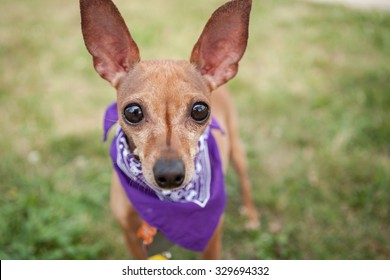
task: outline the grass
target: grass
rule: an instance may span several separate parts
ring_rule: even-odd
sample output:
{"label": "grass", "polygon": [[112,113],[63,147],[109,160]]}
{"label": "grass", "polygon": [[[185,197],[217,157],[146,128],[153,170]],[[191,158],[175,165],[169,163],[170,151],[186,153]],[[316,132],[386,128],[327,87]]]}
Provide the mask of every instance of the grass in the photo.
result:
{"label": "grass", "polygon": [[[229,83],[241,120],[240,129],[248,155],[256,205],[262,214],[262,228],[250,233],[243,229],[244,219],[237,214],[239,195],[235,175],[228,171],[227,180],[229,203],[225,220],[223,257],[229,259],[390,259],[390,35],[390,14],[383,11],[361,11],[300,1],[255,1],[251,20],[249,44],[237,77]],[[0,12],[0,112],[1,124],[0,151],[0,259],[129,259],[119,228],[111,216],[108,205],[110,173],[110,160],[108,156],[108,144],[101,144],[101,120],[105,108],[115,97],[114,90],[94,72],[90,58],[82,44],[77,1],[41,0],[17,1],[3,0]],[[172,57],[186,59],[209,14],[225,0],[179,1],[117,1],[118,5],[128,23],[144,59]],[[174,258],[197,258],[196,254],[175,248]]]}

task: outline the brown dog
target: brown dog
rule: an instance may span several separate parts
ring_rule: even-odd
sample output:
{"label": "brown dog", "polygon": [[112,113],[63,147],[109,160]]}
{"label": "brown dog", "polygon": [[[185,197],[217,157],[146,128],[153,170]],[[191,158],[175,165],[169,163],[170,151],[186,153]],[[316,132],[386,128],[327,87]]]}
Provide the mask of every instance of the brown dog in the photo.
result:
{"label": "brown dog", "polygon": [[[143,220],[154,226],[160,222],[148,218],[149,212],[160,214],[164,221],[161,226],[155,226],[163,232],[169,230],[169,216],[163,216],[165,205],[182,207],[169,213],[188,213],[188,220],[182,219],[182,226],[187,232],[180,235],[176,230],[171,234],[192,242],[187,233],[191,231],[195,234],[203,230],[185,228],[192,215],[202,215],[202,207],[212,209],[212,197],[224,196],[223,182],[217,186],[211,186],[211,195],[197,205],[189,201],[180,202],[164,201],[166,193],[173,196],[189,190],[197,171],[207,169],[195,163],[201,148],[201,137],[215,138],[220,154],[205,162],[213,168],[219,168],[213,158],[220,158],[221,174],[226,172],[230,157],[238,176],[241,189],[244,209],[249,218],[248,226],[255,229],[259,224],[258,215],[251,198],[251,189],[248,177],[246,158],[237,133],[237,123],[233,106],[226,89],[221,86],[236,75],[239,61],[244,53],[247,44],[249,16],[251,8],[251,0],[232,0],[216,10],[208,22],[193,49],[189,62],[169,60],[140,61],[139,49],[130,34],[121,15],[111,0],[80,0],[82,30],[86,47],[92,56],[95,70],[117,90],[117,107],[119,124],[123,134],[120,139],[117,133],[118,149],[123,149],[125,157],[131,157],[133,174],[143,175],[142,184],[132,191],[124,188],[127,179],[123,179],[118,159],[121,155],[116,152],[113,172],[110,202],[114,216],[122,227],[129,249],[135,258],[141,259],[146,258],[147,254],[141,240],[137,236],[137,232]],[[204,252],[203,257],[207,259],[220,259],[221,243],[222,215],[218,215],[216,223],[212,225],[212,233],[208,238],[207,246],[199,246]],[[158,206],[154,208],[147,203],[138,201],[131,195],[141,189],[140,195],[144,194],[153,195]],[[213,130],[210,134],[206,133],[212,122],[216,122],[218,129]],[[207,216],[198,216],[204,222],[203,227],[209,228]],[[197,195],[197,191],[191,190],[184,199]],[[143,166],[141,171],[133,171],[134,167],[138,163]],[[190,204],[195,206],[194,210],[183,209]],[[215,212],[211,211],[210,221]]]}

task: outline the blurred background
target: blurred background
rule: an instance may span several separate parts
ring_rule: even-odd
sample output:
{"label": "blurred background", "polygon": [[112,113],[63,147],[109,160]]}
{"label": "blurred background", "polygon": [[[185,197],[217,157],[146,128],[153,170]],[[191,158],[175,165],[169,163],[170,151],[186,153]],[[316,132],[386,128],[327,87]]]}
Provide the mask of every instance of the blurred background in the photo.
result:
{"label": "blurred background", "polygon": [[[250,28],[250,40],[237,77],[229,84],[240,118],[240,131],[248,155],[255,202],[261,214],[262,227],[255,231],[245,231],[244,218],[237,214],[240,202],[236,177],[231,169],[227,175],[228,203],[223,240],[223,257],[227,259],[390,259],[390,11],[381,6],[376,8],[347,6],[300,0],[254,0]],[[131,257],[126,250],[120,229],[113,219],[108,206],[111,164],[108,154],[108,143],[102,143],[101,123],[106,106],[115,99],[115,91],[95,73],[81,36],[78,2],[61,0],[1,0],[0,16],[0,255],[0,259],[126,259]],[[132,0],[115,0],[140,48],[142,59],[167,58],[187,59],[204,25],[213,11],[226,0]],[[176,247],[173,258],[198,258],[197,254]]]}

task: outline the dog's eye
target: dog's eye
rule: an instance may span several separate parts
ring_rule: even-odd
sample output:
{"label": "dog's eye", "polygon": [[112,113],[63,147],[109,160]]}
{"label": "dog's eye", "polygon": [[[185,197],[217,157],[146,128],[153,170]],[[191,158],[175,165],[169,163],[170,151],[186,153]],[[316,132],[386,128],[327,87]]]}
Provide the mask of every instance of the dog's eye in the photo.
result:
{"label": "dog's eye", "polygon": [[134,125],[135,124],[137,124],[142,121],[144,117],[142,109],[140,106],[140,105],[134,103],[129,105],[124,109],[124,116],[127,122]]}
{"label": "dog's eye", "polygon": [[203,102],[196,102],[193,106],[191,112],[191,118],[195,121],[199,123],[203,123],[207,121],[209,117],[210,113],[210,112],[209,108],[207,104]]}

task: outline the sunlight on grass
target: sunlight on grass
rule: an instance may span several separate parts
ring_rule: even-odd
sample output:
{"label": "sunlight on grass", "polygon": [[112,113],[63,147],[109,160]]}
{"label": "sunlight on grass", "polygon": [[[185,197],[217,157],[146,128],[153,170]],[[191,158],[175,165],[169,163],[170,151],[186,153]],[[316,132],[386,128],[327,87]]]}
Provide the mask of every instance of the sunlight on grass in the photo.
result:
{"label": "sunlight on grass", "polygon": [[[389,220],[390,182],[390,13],[382,11],[362,11],[300,1],[254,1],[250,29],[250,41],[237,76],[229,85],[240,116],[240,130],[248,154],[256,204],[262,214],[262,228],[254,233],[243,229],[244,219],[237,214],[240,201],[236,177],[230,170],[227,175],[229,203],[225,217],[223,258],[234,259],[386,259],[390,256]],[[114,90],[94,72],[91,59],[83,45],[77,1],[17,1],[3,0],[0,12],[0,62],[3,67],[0,76],[0,109],[2,136],[0,140],[0,192],[0,259],[129,259],[119,228],[113,220],[108,206],[111,163],[108,154],[108,144],[101,142],[101,122],[105,107],[116,98]],[[145,59],[162,58],[188,58],[192,48],[209,16],[225,0],[201,1],[166,0],[134,1],[116,0]],[[174,258],[198,258],[196,254],[175,248]]]}

